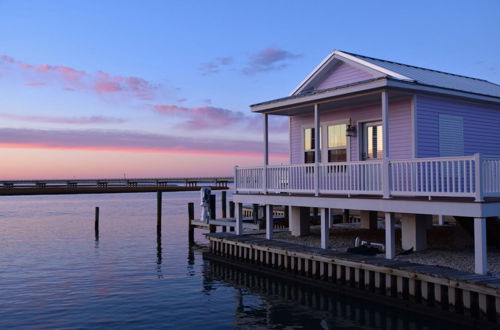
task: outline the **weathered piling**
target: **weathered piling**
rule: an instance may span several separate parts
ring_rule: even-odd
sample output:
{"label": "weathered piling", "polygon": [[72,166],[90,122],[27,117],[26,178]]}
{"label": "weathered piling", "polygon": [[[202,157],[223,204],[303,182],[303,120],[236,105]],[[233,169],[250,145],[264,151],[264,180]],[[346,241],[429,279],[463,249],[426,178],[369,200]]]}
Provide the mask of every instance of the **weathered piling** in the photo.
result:
{"label": "weathered piling", "polygon": [[254,223],[257,223],[258,220],[259,206],[258,204],[252,204],[252,215]]}
{"label": "weathered piling", "polygon": [[194,203],[190,202],[192,203],[188,203],[188,239],[189,245],[192,245],[194,242],[194,227],[192,226],[192,222],[194,219]]}
{"label": "weathered piling", "polygon": [[229,204],[229,217],[231,218],[235,218],[235,203],[232,201],[230,201]]}
{"label": "weathered piling", "polygon": [[157,193],[157,233],[160,234],[161,234],[162,221],[162,193],[163,192],[159,191]]}
{"label": "weathered piling", "polygon": [[343,212],[343,221],[344,223],[348,223],[350,218],[350,210],[348,209],[344,209]]}
{"label": "weathered piling", "polygon": [[227,203],[226,201],[227,197],[227,193],[226,191],[222,191],[221,194],[221,208],[222,218],[226,218],[227,216]]}
{"label": "weathered piling", "polygon": [[95,240],[98,241],[99,239],[99,207],[95,207]]}
{"label": "weathered piling", "polygon": [[[216,196],[215,194],[211,194],[210,197],[210,218],[211,220],[215,220],[216,218]],[[214,225],[210,225],[209,227],[209,231],[210,233],[214,233],[216,230],[216,226]]]}

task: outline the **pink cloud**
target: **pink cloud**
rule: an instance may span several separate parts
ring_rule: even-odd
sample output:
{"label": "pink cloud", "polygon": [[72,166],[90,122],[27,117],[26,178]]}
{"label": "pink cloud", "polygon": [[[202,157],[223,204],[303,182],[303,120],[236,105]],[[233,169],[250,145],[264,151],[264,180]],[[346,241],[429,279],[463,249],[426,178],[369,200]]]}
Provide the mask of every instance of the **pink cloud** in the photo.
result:
{"label": "pink cloud", "polygon": [[117,118],[101,116],[79,117],[63,117],[41,116],[22,115],[5,113],[0,113],[0,118],[16,120],[28,122],[47,123],[70,124],[80,125],[93,124],[125,123],[127,120],[121,118]]}
{"label": "pink cloud", "polygon": [[226,109],[209,106],[195,107],[191,108],[172,105],[159,105],[161,104],[153,106],[155,111],[163,115],[173,115],[187,118],[182,127],[189,129],[217,129],[228,125],[243,124],[248,125],[256,119],[254,116],[250,117],[240,112],[233,111]]}
{"label": "pink cloud", "polygon": [[25,86],[35,87],[38,86],[42,86],[46,84],[42,82],[27,82],[29,83],[25,83]]}
{"label": "pink cloud", "polygon": [[251,75],[259,72],[279,70],[283,69],[287,67],[287,63],[283,63],[287,60],[292,60],[298,58],[302,56],[301,54],[294,54],[288,51],[282,49],[271,47],[269,47],[251,55],[247,64],[242,71],[244,74]]}
{"label": "pink cloud", "polygon": [[41,86],[39,85],[33,85],[33,80],[40,84],[57,84],[64,85],[63,90],[73,90],[89,92],[93,92],[99,94],[114,94],[119,93],[143,100],[148,100],[152,99],[158,86],[142,78],[114,75],[101,71],[94,73],[89,73],[66,66],[58,65],[41,64],[35,65],[22,62],[15,59],[9,56],[0,56],[0,68],[7,67],[18,73],[25,79],[29,79],[26,85],[31,86]]}
{"label": "pink cloud", "polygon": [[[102,150],[136,152],[151,152],[185,154],[200,154],[246,156],[262,157],[262,141],[245,141],[234,139],[195,138],[121,131],[97,130],[48,130],[26,129],[0,128],[0,148],[32,148],[84,150]],[[271,150],[278,150],[271,156],[282,158],[288,157],[287,145],[280,143],[270,143]]]}
{"label": "pink cloud", "polygon": [[[262,127],[262,120],[261,116],[253,114],[248,115],[241,112],[210,106],[195,107],[191,108],[174,105],[157,104],[152,107],[158,114],[176,116],[186,119],[180,126],[186,129],[195,130],[213,129],[216,130],[230,125],[237,128],[249,129],[253,129]],[[288,130],[288,122],[286,119],[276,118],[270,122],[271,129],[277,132],[283,132]]]}

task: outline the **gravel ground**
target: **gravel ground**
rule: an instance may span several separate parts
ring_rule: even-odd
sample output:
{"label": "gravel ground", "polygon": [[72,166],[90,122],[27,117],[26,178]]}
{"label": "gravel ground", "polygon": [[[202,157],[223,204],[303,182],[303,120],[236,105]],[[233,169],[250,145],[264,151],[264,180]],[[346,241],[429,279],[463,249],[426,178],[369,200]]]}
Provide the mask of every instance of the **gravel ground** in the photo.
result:
{"label": "gravel ground", "polygon": [[[406,255],[397,255],[396,260],[403,260],[415,263],[429,265],[438,265],[469,272],[474,272],[474,255],[472,238],[466,236],[458,227],[453,225],[449,226],[434,226],[428,230],[428,250],[417,252]],[[358,224],[349,223],[347,224],[338,224],[334,225],[330,232],[330,245],[331,249],[339,251],[344,251],[349,247],[354,246],[354,239],[359,236],[362,240],[383,243],[385,238],[383,223],[379,223],[379,230],[368,230],[358,229]],[[274,233],[273,239],[300,244],[312,247],[320,247],[320,231],[319,226],[312,226],[310,235],[299,237],[291,236],[290,232],[286,231]],[[492,275],[500,276],[500,248],[488,247],[488,255],[489,271]],[[396,228],[396,241],[397,253],[401,253],[401,234],[399,228]],[[378,256],[383,257],[382,253]]]}

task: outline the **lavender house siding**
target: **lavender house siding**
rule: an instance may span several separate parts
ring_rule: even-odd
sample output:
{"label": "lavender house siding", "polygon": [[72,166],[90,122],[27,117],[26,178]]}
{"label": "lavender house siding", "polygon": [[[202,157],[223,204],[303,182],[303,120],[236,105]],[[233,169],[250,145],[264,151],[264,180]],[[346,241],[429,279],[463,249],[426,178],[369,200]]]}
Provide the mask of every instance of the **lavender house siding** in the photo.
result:
{"label": "lavender house siding", "polygon": [[404,159],[413,158],[413,144],[412,133],[413,135],[412,114],[411,110],[412,104],[411,99],[406,99],[402,100],[399,100],[395,102],[390,102],[389,107],[389,155],[391,159]]}
{"label": "lavender house siding", "polygon": [[[391,158],[412,158],[412,148],[411,99],[403,99],[405,100],[391,101],[389,105],[389,116],[390,126],[389,139],[391,154]],[[377,104],[365,106],[341,109],[328,112],[321,112],[320,117],[321,123],[336,121],[347,121],[350,117],[353,125],[357,125],[359,122],[377,120],[381,120],[381,106]],[[290,140],[291,164],[299,164],[303,162],[303,142],[302,131],[304,127],[313,127],[313,115],[308,115],[294,116],[290,117]],[[355,137],[351,137],[350,144],[350,161],[359,161],[359,146],[360,132],[358,132]]]}
{"label": "lavender house siding", "polygon": [[322,80],[316,88],[320,90],[344,85],[356,82],[367,80],[373,78],[371,74],[347,64],[341,63],[334,68],[327,76],[324,80]]}
{"label": "lavender house siding", "polygon": [[477,153],[482,153],[488,155],[500,155],[500,107],[487,105],[441,97],[418,95],[416,99],[416,122],[417,132],[416,136],[417,148],[416,157],[440,157],[439,128],[439,114],[463,117],[464,133],[464,155],[470,155]]}

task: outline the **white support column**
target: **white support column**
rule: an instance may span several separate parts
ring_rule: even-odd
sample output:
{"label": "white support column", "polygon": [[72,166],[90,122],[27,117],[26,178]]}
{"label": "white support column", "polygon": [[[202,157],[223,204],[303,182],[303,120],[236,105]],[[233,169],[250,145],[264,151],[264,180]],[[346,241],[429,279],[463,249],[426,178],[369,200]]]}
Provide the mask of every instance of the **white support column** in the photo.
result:
{"label": "white support column", "polygon": [[487,250],[486,224],[486,218],[474,218],[474,239],[475,273],[483,275],[486,275],[488,271]]}
{"label": "white support column", "polygon": [[273,205],[266,205],[266,239],[272,239],[273,237],[273,226],[274,222],[273,215]]}
{"label": "white support column", "polygon": [[321,221],[321,248],[324,249],[328,249],[329,247],[329,218],[330,218],[329,214],[330,209],[326,208],[322,208],[320,209]]}
{"label": "white support column", "polygon": [[320,182],[319,175],[319,165],[321,161],[321,156],[320,147],[321,143],[320,138],[321,140],[320,129],[320,119],[319,108],[318,104],[314,104],[314,117],[315,139],[315,146],[314,144],[315,152],[314,177],[315,196],[319,196],[319,186]]}
{"label": "white support column", "polygon": [[382,111],[382,118],[383,140],[383,156],[388,159],[390,158],[389,139],[389,106],[388,93],[384,90],[381,95]]}
{"label": "white support column", "polygon": [[390,171],[391,171],[389,160],[390,159],[389,132],[389,106],[388,93],[384,90],[381,95],[382,114],[383,144],[383,171],[382,175],[383,183],[382,181],[383,198],[390,198],[391,185],[390,181],[391,175]]}
{"label": "white support column", "polygon": [[268,114],[264,114],[264,124],[263,122],[264,130],[264,158],[263,179],[263,190],[264,194],[267,194],[267,167],[269,164],[269,135],[268,118]]}
{"label": "white support column", "polygon": [[236,203],[235,208],[236,223],[235,230],[235,234],[237,235],[241,235],[243,232],[243,220],[242,222],[243,216],[243,207],[242,209],[243,204],[241,203]]}
{"label": "white support column", "polygon": [[444,225],[444,215],[438,215],[438,223],[440,226]]}
{"label": "white support column", "polygon": [[386,259],[393,259],[395,256],[395,231],[394,226],[395,224],[394,213],[390,213],[388,212],[386,213],[385,214],[385,247]]}

